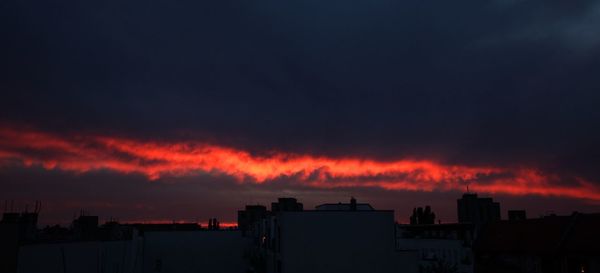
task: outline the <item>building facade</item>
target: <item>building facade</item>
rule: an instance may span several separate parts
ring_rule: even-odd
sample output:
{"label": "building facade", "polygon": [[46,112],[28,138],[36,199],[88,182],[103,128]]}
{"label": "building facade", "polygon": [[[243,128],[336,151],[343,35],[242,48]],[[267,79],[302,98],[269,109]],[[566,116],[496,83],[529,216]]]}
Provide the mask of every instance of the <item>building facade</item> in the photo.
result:
{"label": "building facade", "polygon": [[254,269],[258,272],[278,273],[323,272],[362,272],[366,273],[387,272],[417,272],[417,252],[412,250],[397,250],[395,244],[395,232],[394,213],[390,210],[375,210],[369,205],[370,209],[360,210],[358,204],[352,201],[348,204],[335,204],[338,210],[329,205],[323,206],[317,206],[317,210],[291,211],[280,211],[263,220],[257,229],[258,245],[255,250],[259,253]]}
{"label": "building facade", "polygon": [[418,272],[422,273],[439,272],[473,273],[473,252],[472,248],[473,236],[473,226],[469,224],[433,224],[431,225],[397,225],[396,238],[396,248],[402,250],[412,250],[418,252]]}
{"label": "building facade", "polygon": [[494,202],[492,198],[482,198],[473,193],[464,193],[462,198],[457,200],[458,223],[470,223],[479,226],[490,222],[499,221],[501,218],[500,209],[500,205],[498,202]]}

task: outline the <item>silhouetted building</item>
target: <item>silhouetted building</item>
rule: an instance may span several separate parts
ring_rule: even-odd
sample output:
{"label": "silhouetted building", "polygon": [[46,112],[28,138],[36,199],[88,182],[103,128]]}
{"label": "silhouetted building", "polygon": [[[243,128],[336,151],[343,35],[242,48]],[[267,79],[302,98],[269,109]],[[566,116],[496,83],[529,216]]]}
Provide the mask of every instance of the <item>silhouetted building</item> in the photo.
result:
{"label": "silhouetted building", "polygon": [[202,272],[213,273],[246,272],[247,266],[247,262],[244,257],[244,252],[248,247],[250,243],[250,239],[242,236],[239,230],[233,230],[223,229],[218,232],[212,232],[204,230],[198,231],[154,232],[145,232],[144,237],[143,256],[138,261],[143,269],[141,273],[174,272]]}
{"label": "silhouetted building", "polygon": [[20,215],[20,213],[12,212],[5,212],[4,214],[3,212],[3,217],[1,221],[1,223],[12,223],[16,224],[19,223]]}
{"label": "silhouetted building", "polygon": [[208,226],[208,230],[219,230],[220,228],[220,222],[215,218],[211,218],[213,219],[209,219]]}
{"label": "silhouetted building", "polygon": [[80,240],[93,240],[97,239],[98,231],[98,216],[94,216],[84,215],[83,211],[78,218],[73,221],[72,226],[75,237]]}
{"label": "silhouetted building", "polygon": [[52,226],[47,226],[43,228],[43,229],[39,231],[38,237],[35,243],[51,242],[55,242],[68,241],[71,237],[71,230],[65,227],[62,227],[58,225]]}
{"label": "silhouetted building", "polygon": [[491,223],[482,229],[475,245],[475,272],[495,272],[499,273],[528,272],[551,273],[600,273],[600,214],[583,214],[575,213],[570,216],[552,216],[536,219],[530,219],[519,221],[500,221]]}
{"label": "silhouetted building", "polygon": [[39,272],[50,273],[56,273],[73,272],[82,273],[105,272],[121,272],[142,273],[142,261],[144,261],[144,252],[142,251],[144,244],[143,239],[136,235],[128,240],[116,241],[105,241],[91,240],[58,242],[38,244],[39,243],[22,245],[19,250],[18,269],[16,272],[21,273]]}
{"label": "silhouetted building", "polygon": [[[101,239],[91,240],[73,240],[45,242],[36,242],[20,246],[17,270],[7,272],[29,273],[34,272],[54,273],[75,272],[79,273],[108,272],[152,273],[159,272],[244,272],[247,266],[247,262],[244,258],[244,252],[248,247],[251,240],[242,236],[238,230],[230,229],[223,229],[218,232],[211,232],[201,228],[197,223],[137,224],[127,224],[121,225],[113,221],[98,228],[101,235],[104,230],[113,232],[117,230],[128,234],[117,240],[105,240]],[[56,227],[47,227],[46,231],[62,233],[64,229]],[[213,218],[211,222],[218,226],[218,222]]]}
{"label": "silhouetted building", "polygon": [[395,225],[393,210],[375,210],[370,204],[357,202],[353,197],[349,203],[335,203],[319,205],[315,210],[303,210],[302,204],[293,198],[281,198],[272,206],[277,212],[271,213],[263,206],[246,206],[244,211],[238,211],[238,226],[246,231],[230,229],[221,230],[219,221],[215,218],[208,219],[208,228],[202,229],[198,223],[122,224],[112,220],[98,227],[98,217],[81,214],[73,223],[70,229],[55,226],[37,230],[38,204],[34,212],[4,213],[0,225],[0,272],[133,272],[254,272],[258,273],[331,272],[384,272],[429,273],[436,272],[469,273],[473,272],[600,273],[600,214],[574,214],[570,216],[550,216],[538,219],[526,219],[525,211],[509,211],[509,221],[500,221],[499,205],[490,198],[479,198],[474,194],[466,194],[457,201],[461,223],[451,224],[435,224],[435,215],[429,207],[413,209],[410,225]]}
{"label": "silhouetted building", "polygon": [[485,223],[497,221],[501,220],[500,211],[500,205],[498,202],[494,202],[492,198],[479,198],[477,194],[465,193],[462,198],[457,200],[458,214],[458,219],[459,223],[471,223],[476,225],[480,225]]}
{"label": "silhouetted building", "polygon": [[473,235],[473,225],[469,224],[439,224],[417,225],[412,224],[408,225],[397,225],[396,236],[396,246],[397,250],[409,250],[418,252],[418,267],[420,273],[439,272],[447,272],[466,273],[473,272],[473,253],[472,249]]}
{"label": "silhouetted building", "polygon": [[141,234],[144,234],[146,232],[165,232],[172,231],[170,232],[181,231],[200,231],[202,228],[199,223],[161,223],[159,224],[129,224],[126,226],[130,226],[140,231]]}
{"label": "silhouetted building", "polygon": [[414,208],[412,214],[410,218],[410,224],[415,225],[431,225],[435,223],[435,213],[431,210],[430,206],[426,206],[424,210],[422,207]]}
{"label": "silhouetted building", "polygon": [[369,204],[362,204],[369,210],[361,210],[361,204],[352,201],[348,204],[327,204],[316,207],[328,209],[297,211],[281,211],[262,221],[257,234],[258,252],[253,267],[257,272],[282,273],[309,272],[313,273],[324,272],[416,272],[416,251],[396,251],[394,243],[395,235],[394,213],[390,210],[374,210]]}
{"label": "silhouetted building", "polygon": [[18,221],[19,215],[18,213],[4,213],[2,221],[0,221],[0,272],[15,272],[17,268],[17,262],[19,242],[19,225]]}
{"label": "silhouetted building", "polygon": [[526,220],[527,219],[525,210],[509,210],[508,213],[508,219],[509,221],[513,221]]}
{"label": "silhouetted building", "polygon": [[36,236],[37,232],[38,212],[25,212],[21,214],[19,220],[19,233],[20,241],[25,242],[34,240]]}
{"label": "silhouetted building", "polygon": [[271,211],[274,213],[284,211],[302,211],[303,209],[303,204],[298,202],[295,198],[278,198],[278,202],[273,202],[271,205]]}
{"label": "silhouetted building", "polygon": [[[112,219],[99,227],[98,234],[98,240],[104,241],[121,240],[131,240],[135,228],[131,225],[123,225]],[[140,229],[137,229],[137,232],[140,233]]]}
{"label": "silhouetted building", "polygon": [[374,209],[370,204],[366,203],[357,203],[356,199],[352,198],[351,197],[350,203],[328,203],[319,205],[315,207],[316,210],[323,211],[373,211]]}
{"label": "silhouetted building", "polygon": [[19,246],[22,244],[31,242],[37,239],[38,232],[37,227],[38,215],[41,208],[41,203],[36,200],[34,211],[29,213],[27,206],[24,212],[18,213],[12,211],[12,201],[11,204],[11,210],[7,212],[8,208],[6,201],[5,206],[5,211],[1,220],[0,221],[0,273],[7,272],[16,272],[17,268],[18,254]]}
{"label": "silhouetted building", "polygon": [[247,205],[244,210],[238,211],[238,227],[244,236],[251,228],[252,224],[257,222],[265,218],[268,213],[265,206],[259,205]]}

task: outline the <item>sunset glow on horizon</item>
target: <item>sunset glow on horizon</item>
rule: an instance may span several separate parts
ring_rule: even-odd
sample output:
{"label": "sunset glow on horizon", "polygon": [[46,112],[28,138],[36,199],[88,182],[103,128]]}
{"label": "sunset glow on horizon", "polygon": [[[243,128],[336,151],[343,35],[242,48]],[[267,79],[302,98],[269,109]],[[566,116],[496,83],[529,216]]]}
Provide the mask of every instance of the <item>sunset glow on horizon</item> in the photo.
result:
{"label": "sunset glow on horizon", "polygon": [[240,183],[275,183],[279,179],[286,179],[309,187],[320,188],[363,187],[376,187],[390,190],[413,191],[463,191],[467,185],[476,192],[497,193],[517,196],[526,195],[553,196],[600,201],[600,188],[590,182],[580,178],[573,178],[569,185],[561,184],[560,178],[529,167],[514,168],[486,166],[447,165],[435,161],[406,159],[391,161],[352,157],[332,157],[273,152],[260,156],[238,149],[194,141],[167,142],[139,140],[128,138],[92,135],[63,136],[37,130],[12,127],[0,128],[0,165],[15,160],[27,166],[39,165],[48,170],[56,169],[77,173],[84,173],[96,170],[106,170],[126,174],[142,174],[150,180],[157,180],[170,176],[191,176],[201,173],[233,177]]}

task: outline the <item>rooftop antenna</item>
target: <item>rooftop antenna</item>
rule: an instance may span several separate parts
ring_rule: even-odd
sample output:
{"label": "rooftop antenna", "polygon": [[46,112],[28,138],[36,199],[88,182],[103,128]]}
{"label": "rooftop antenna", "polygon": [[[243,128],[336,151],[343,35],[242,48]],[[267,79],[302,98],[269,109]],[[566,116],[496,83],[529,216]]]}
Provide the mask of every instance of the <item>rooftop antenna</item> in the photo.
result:
{"label": "rooftop antenna", "polygon": [[13,212],[14,202],[14,200],[11,200],[10,208],[10,212]]}
{"label": "rooftop antenna", "polygon": [[469,191],[469,183],[467,183],[466,188],[467,189],[467,193],[471,193]]}

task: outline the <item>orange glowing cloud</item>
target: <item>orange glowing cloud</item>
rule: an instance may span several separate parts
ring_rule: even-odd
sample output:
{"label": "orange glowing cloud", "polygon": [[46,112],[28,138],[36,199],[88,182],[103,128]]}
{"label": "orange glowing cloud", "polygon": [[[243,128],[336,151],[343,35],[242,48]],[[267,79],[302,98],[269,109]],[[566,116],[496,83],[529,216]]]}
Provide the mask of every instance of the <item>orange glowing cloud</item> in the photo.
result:
{"label": "orange glowing cloud", "polygon": [[199,142],[189,141],[185,142],[143,141],[126,138],[92,135],[64,136],[28,129],[6,127],[0,129],[0,161],[18,160],[27,166],[39,165],[47,169],[57,169],[79,173],[103,169],[126,174],[135,173],[142,174],[153,180],[168,176],[186,176],[202,173],[231,176],[241,183],[266,183],[281,178],[289,178],[303,185],[319,188],[360,187],[378,187],[391,190],[428,191],[440,191],[463,190],[467,184],[479,192],[525,195],[558,196],[600,201],[600,186],[580,178],[575,178],[567,185],[557,182],[558,178],[532,168],[506,168],[490,166],[470,166],[442,164],[434,161],[409,159],[390,161],[351,157],[337,158],[276,152],[258,156],[242,150]]}

